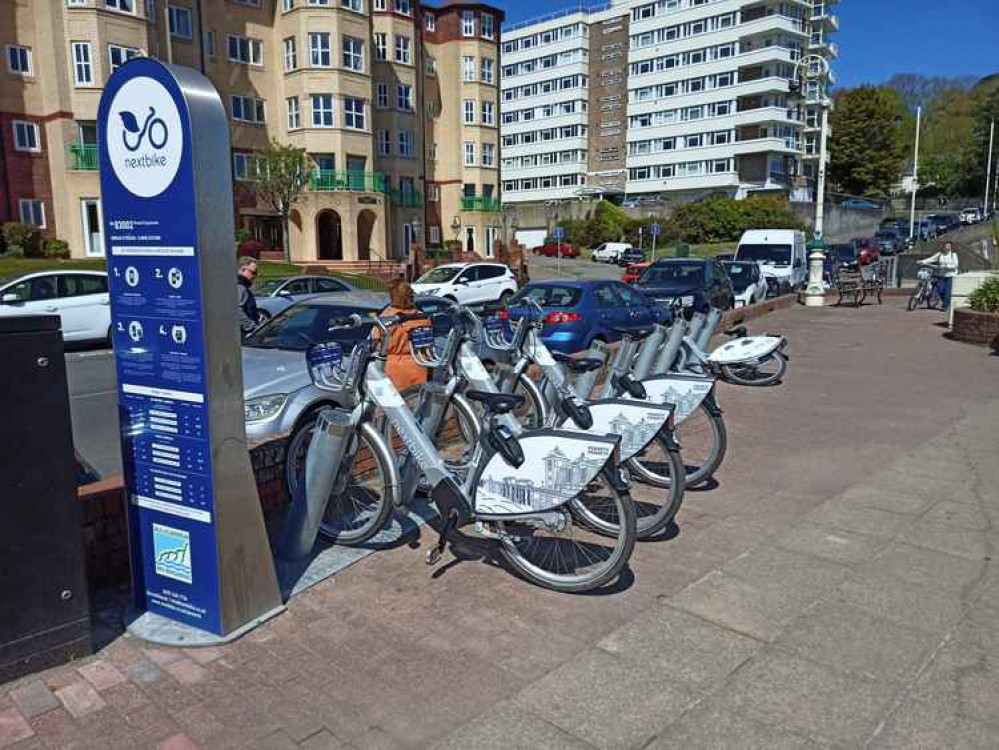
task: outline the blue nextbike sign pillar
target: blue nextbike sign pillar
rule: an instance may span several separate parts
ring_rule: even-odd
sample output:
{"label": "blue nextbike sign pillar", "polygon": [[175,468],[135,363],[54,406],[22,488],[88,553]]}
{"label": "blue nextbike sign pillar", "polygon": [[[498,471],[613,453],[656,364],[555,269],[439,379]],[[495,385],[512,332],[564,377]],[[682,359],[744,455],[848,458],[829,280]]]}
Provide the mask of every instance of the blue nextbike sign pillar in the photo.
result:
{"label": "blue nextbike sign pillar", "polygon": [[149,640],[195,645],[227,640],[283,608],[246,445],[240,349],[236,310],[234,229],[228,125],[221,102],[210,81],[192,69],[166,65],[148,58],[129,61],[110,78],[102,97],[98,119],[101,177],[124,470],[126,483],[135,617],[128,629]]}

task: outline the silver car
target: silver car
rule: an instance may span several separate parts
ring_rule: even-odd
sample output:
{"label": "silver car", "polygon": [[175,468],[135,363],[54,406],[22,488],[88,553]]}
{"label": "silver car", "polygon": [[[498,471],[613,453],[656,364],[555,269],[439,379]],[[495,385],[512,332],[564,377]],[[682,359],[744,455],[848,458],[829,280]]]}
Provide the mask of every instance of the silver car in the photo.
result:
{"label": "silver car", "polygon": [[253,287],[258,309],[264,321],[269,319],[296,303],[323,295],[330,294],[351,293],[374,303],[385,299],[385,293],[370,293],[359,290],[350,284],[334,277],[326,276],[296,276],[267,279],[259,282]]}

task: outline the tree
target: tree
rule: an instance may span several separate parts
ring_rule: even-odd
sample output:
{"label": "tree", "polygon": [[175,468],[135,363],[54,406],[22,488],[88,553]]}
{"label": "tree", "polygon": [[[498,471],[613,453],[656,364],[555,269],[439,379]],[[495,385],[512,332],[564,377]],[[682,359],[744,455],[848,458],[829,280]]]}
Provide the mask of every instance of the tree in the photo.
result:
{"label": "tree", "polygon": [[844,90],[837,95],[831,121],[832,131],[829,146],[831,160],[829,174],[831,180],[838,189],[849,194],[882,197],[888,194],[903,172],[905,155],[895,117],[904,118],[906,109],[899,93],[885,87],[864,86],[859,88]]}
{"label": "tree", "polygon": [[902,73],[893,76],[886,82],[885,86],[896,91],[901,95],[906,107],[913,111],[919,106],[926,108],[941,94],[946,91],[958,91],[967,93],[976,85],[977,79],[973,76],[944,77]]}
{"label": "tree", "polygon": [[254,179],[248,183],[257,197],[280,217],[282,230],[282,242],[286,262],[291,262],[289,218],[292,208],[299,198],[309,179],[313,166],[305,150],[282,144],[273,139],[269,146],[256,154],[253,169]]}

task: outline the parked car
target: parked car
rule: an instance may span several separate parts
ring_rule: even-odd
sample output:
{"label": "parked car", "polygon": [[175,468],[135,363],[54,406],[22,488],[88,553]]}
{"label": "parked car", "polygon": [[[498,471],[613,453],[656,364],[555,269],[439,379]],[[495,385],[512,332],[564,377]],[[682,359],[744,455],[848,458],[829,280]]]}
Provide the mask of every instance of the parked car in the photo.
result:
{"label": "parked car", "polygon": [[547,257],[558,257],[559,253],[564,258],[578,258],[580,253],[579,249],[572,245],[565,243],[549,243],[535,249],[535,253]]}
{"label": "parked car", "polygon": [[840,206],[843,208],[855,210],[879,210],[880,206],[870,201],[854,198],[841,202]]}
{"label": "parked car", "polygon": [[621,282],[629,284],[634,284],[645,270],[651,265],[651,262],[644,261],[646,262],[635,263],[627,266],[625,272],[621,277]]}
{"label": "parked car", "polygon": [[707,312],[710,307],[726,310],[735,306],[735,298],[732,283],[721,263],[712,258],[695,259],[661,259],[650,265],[634,285],[652,299],[665,305],[670,305],[679,300],[681,306],[688,311]]}
{"label": "parked car", "polygon": [[597,262],[616,263],[621,253],[625,250],[633,248],[630,244],[617,242],[608,242],[600,245],[591,252],[591,261]]}
{"label": "parked car", "polygon": [[897,229],[883,229],[876,233],[874,238],[877,244],[880,255],[893,255],[904,250],[906,246],[906,241],[900,234]]}
{"label": "parked car", "polygon": [[665,323],[671,321],[671,312],[631,286],[614,280],[598,280],[576,281],[560,280],[530,283],[511,299],[499,317],[515,321],[526,315],[537,313],[529,299],[545,309],[544,325],[541,334],[542,340],[550,349],[569,354],[587,349],[595,339],[611,344],[620,339],[619,329],[639,330],[660,322]]}
{"label": "parked car", "polygon": [[69,270],[30,273],[13,279],[0,280],[0,316],[8,317],[26,315],[60,315],[63,339],[68,342],[76,342],[105,340],[110,343],[112,337],[108,278],[106,272]]}
{"label": "parked car", "polygon": [[516,278],[508,266],[496,263],[483,263],[456,263],[437,266],[425,274],[412,285],[414,294],[443,297],[464,304],[476,304],[507,300],[517,292],[518,287]]}
{"label": "parked car", "polygon": [[735,300],[734,306],[739,307],[751,305],[765,300],[768,295],[768,285],[758,263],[752,262],[729,261],[722,263],[732,284]]}
{"label": "parked car", "polygon": [[630,247],[618,254],[617,264],[620,266],[625,267],[631,264],[644,262],[645,258],[645,253],[642,249]]}
{"label": "parked car", "polygon": [[962,210],[959,216],[961,223],[968,225],[978,223],[983,220],[982,211],[977,207],[969,207]]}
{"label": "parked car", "polygon": [[866,237],[853,239],[851,244],[855,251],[855,258],[859,263],[859,265],[864,266],[877,261],[880,259],[880,252],[877,241],[871,237]]}
{"label": "parked car", "polygon": [[762,271],[764,276],[776,279],[778,294],[783,294],[803,287],[807,280],[807,252],[804,234],[800,231],[773,229],[769,230],[751,230],[744,232],[739,242],[734,259],[738,261],[757,262],[763,265]]}
{"label": "parked car", "polygon": [[[295,303],[321,295],[346,292],[364,294],[351,285],[336,278],[327,276],[297,276],[268,279],[257,283],[254,288],[258,308],[263,318],[268,319]],[[371,301],[375,302],[385,297],[385,294],[371,294]]]}
{"label": "parked car", "polygon": [[[824,280],[828,283],[834,282],[842,266],[843,260],[842,260],[844,244],[828,244],[824,249],[823,276]],[[852,254],[852,245],[850,251]]]}
{"label": "parked car", "polygon": [[960,227],[961,224],[959,215],[953,214],[936,213],[938,214],[932,214],[926,217],[928,221],[932,223],[935,227],[938,235],[941,235]]}

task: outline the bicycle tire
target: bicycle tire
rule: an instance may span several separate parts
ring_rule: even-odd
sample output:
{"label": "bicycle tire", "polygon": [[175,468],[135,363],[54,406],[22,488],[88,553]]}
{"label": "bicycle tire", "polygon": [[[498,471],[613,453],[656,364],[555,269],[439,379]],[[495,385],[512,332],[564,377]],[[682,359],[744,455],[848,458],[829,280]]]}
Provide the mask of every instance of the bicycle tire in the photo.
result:
{"label": "bicycle tire", "polygon": [[[662,450],[663,459],[654,463],[649,458],[641,459],[635,456],[624,463],[632,478],[641,484],[667,491],[661,503],[646,501],[634,501],[636,509],[636,529],[639,540],[656,534],[668,526],[674,519],[682,506],[686,481],[675,481],[680,477],[685,476],[685,465],[680,451],[672,440],[668,439],[660,434],[653,439],[653,444]],[[601,532],[606,533],[612,531],[614,527],[601,518],[590,516],[584,509],[574,508],[590,523]]]}
{"label": "bicycle tire", "polygon": [[[381,435],[374,425],[364,422],[358,429],[356,437],[360,442],[351,471],[351,475],[343,492],[330,497],[320,524],[320,534],[327,539],[343,546],[355,546],[365,543],[378,534],[384,527],[393,506],[391,494],[398,483],[395,466],[391,454]],[[354,501],[364,494],[368,495],[367,514],[360,523],[347,523],[346,518],[347,514],[339,512],[348,508],[348,504],[357,509],[358,503]],[[382,490],[371,502],[370,488],[359,482],[359,467],[365,466],[370,457],[374,467],[364,472],[364,479],[372,479],[381,484]]]}
{"label": "bicycle tire", "polygon": [[[604,561],[593,571],[576,575],[561,570],[570,560],[569,549],[574,550],[571,556],[573,563],[579,559],[574,548],[568,548],[563,556],[555,544],[544,544],[544,540],[533,537],[529,540],[543,542],[533,547],[516,533],[526,525],[515,521],[495,521],[496,528],[505,536],[499,543],[500,555],[515,573],[538,586],[564,593],[583,593],[600,587],[616,579],[632,555],[637,536],[635,508],[629,491],[617,488],[602,471],[601,476],[607,491],[606,496],[618,520],[617,533],[613,537],[613,546],[607,549],[607,536],[593,534],[592,530],[585,529],[586,524],[579,522],[578,527],[587,533],[586,540],[576,547],[586,545],[604,550],[606,554]],[[585,492],[550,513],[557,513],[570,529],[576,521],[570,504],[586,502],[580,498],[591,491],[596,479]],[[597,549],[590,549],[582,555],[591,561],[600,554]],[[531,536],[537,530],[527,525],[527,530]],[[537,552],[538,560],[531,559],[531,550]]]}
{"label": "bicycle tire", "polygon": [[920,297],[918,291],[908,298],[907,306],[907,310],[911,312],[915,310],[918,306],[920,302]]}
{"label": "bicycle tire", "polygon": [[788,358],[779,351],[774,352],[763,359],[760,364],[777,361],[777,370],[764,375],[756,376],[760,371],[758,367],[727,365],[721,367],[722,373],[726,381],[739,385],[753,387],[764,387],[779,383],[787,372],[788,366]]}
{"label": "bicycle tire", "polygon": [[[721,413],[707,408],[703,402],[676,428],[674,435],[681,448],[681,453],[684,463],[686,489],[695,488],[709,480],[721,465],[727,452],[727,430]],[[705,452],[698,449],[699,442],[695,433],[702,424],[706,424],[710,433],[709,447]]]}

